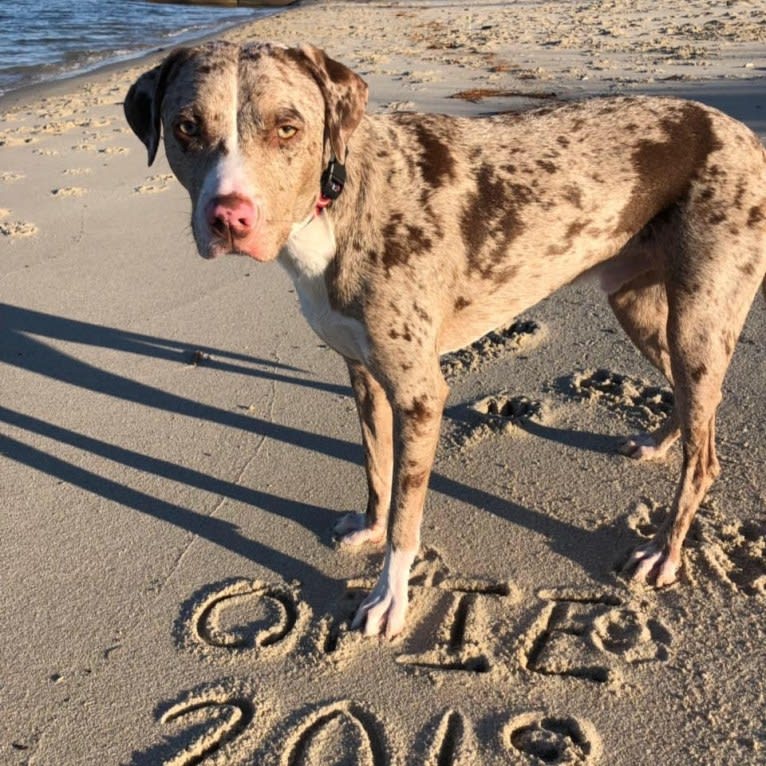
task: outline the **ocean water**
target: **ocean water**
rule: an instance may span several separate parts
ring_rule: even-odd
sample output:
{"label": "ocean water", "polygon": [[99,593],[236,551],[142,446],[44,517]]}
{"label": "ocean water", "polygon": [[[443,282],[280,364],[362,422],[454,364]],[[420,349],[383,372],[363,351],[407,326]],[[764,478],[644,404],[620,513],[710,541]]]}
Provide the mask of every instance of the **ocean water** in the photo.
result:
{"label": "ocean water", "polygon": [[218,6],[180,5],[149,2],[145,0],[0,0],[0,95],[29,84],[78,74],[105,64],[130,58],[157,48],[168,47],[277,11],[270,9],[236,8]]}

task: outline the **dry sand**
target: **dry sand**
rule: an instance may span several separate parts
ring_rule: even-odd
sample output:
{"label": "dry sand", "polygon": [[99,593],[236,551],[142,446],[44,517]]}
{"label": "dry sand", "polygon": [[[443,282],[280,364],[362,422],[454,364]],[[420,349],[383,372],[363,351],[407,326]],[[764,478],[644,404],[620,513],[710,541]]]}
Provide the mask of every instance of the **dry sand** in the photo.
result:
{"label": "dry sand", "polygon": [[[452,391],[426,512],[424,548],[413,578],[411,622],[404,636],[391,644],[348,633],[347,620],[380,565],[381,551],[345,552],[334,549],[329,532],[340,511],[362,508],[365,498],[357,425],[341,359],[310,334],[282,270],[236,259],[208,264],[197,257],[188,230],[189,204],[162,157],[148,170],[143,149],[122,120],[121,100],[145,62],[4,99],[0,128],[0,422],[2,641],[0,645],[0,763],[61,766],[120,764],[525,764],[766,764],[766,507],[764,389],[766,306],[757,298],[727,379],[718,436],[723,475],[706,499],[690,534],[681,583],[660,593],[628,587],[611,573],[616,561],[651,530],[671,499],[681,460],[676,448],[666,464],[636,464],[615,453],[618,436],[657,422],[668,409],[668,392],[617,326],[604,300],[589,286],[572,286],[531,310],[513,326],[444,361]],[[371,84],[371,110],[412,109],[476,113],[595,93],[674,92],[719,105],[766,136],[766,8],[762,2],[672,2],[606,0],[588,3],[313,3],[234,31],[229,38],[313,41],[362,73]],[[473,101],[449,97],[470,90]]]}

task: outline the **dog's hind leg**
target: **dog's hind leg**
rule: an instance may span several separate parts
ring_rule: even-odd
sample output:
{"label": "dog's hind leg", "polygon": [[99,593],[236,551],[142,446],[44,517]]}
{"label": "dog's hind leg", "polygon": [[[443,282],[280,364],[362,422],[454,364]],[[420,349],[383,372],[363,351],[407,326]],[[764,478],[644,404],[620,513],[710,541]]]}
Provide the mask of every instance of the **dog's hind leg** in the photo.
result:
{"label": "dog's hind leg", "polygon": [[707,491],[720,472],[715,446],[715,416],[721,397],[722,385],[736,342],[761,279],[766,259],[765,232],[751,231],[750,236],[742,234],[735,243],[720,229],[713,233],[708,226],[705,239],[694,244],[695,259],[689,258],[682,248],[677,257],[669,266],[667,286],[669,311],[667,336],[675,391],[675,403],[683,441],[683,463],[681,477],[669,516],[651,541],[639,547],[630,558],[626,568],[634,580],[651,582],[659,587],[673,583],[681,563],[682,546],[695,514]]}
{"label": "dog's hind leg", "polygon": [[[609,295],[609,303],[623,329],[642,353],[672,384],[673,380],[667,334],[668,306],[665,285],[659,272],[650,271],[638,276]],[[626,439],[618,448],[621,453],[638,460],[661,459],[680,436],[680,429],[675,407],[662,425],[653,432],[637,434]]]}
{"label": "dog's hind leg", "polygon": [[368,486],[368,500],[366,513],[349,513],[339,521],[334,530],[342,545],[353,547],[368,542],[376,544],[385,541],[391,494],[393,463],[393,419],[392,410],[385,391],[364,365],[355,361],[347,360],[351,384],[354,394],[361,427],[365,459],[365,468]]}
{"label": "dog's hind leg", "polygon": [[659,588],[673,582],[680,566],[682,545],[697,509],[720,470],[715,449],[715,413],[721,398],[721,385],[729,360],[724,350],[720,335],[716,333],[715,337],[701,331],[698,325],[678,326],[682,322],[677,322],[672,333],[675,337],[672,343],[679,345],[679,353],[674,365],[676,407],[681,425],[683,441],[683,463],[681,477],[669,516],[651,541],[635,550],[626,566],[633,580],[653,582]]}

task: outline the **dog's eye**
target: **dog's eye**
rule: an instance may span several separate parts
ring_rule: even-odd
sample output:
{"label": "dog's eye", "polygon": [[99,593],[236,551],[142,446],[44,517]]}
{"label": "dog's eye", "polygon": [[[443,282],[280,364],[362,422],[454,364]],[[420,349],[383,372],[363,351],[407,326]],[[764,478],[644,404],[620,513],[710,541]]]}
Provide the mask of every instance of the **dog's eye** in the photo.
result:
{"label": "dog's eye", "polygon": [[179,138],[186,139],[197,137],[200,132],[200,126],[198,122],[192,119],[185,118],[178,121],[175,125],[175,131]]}
{"label": "dog's eye", "polygon": [[291,125],[280,125],[277,129],[277,134],[280,139],[285,140],[291,139],[298,132],[297,128]]}

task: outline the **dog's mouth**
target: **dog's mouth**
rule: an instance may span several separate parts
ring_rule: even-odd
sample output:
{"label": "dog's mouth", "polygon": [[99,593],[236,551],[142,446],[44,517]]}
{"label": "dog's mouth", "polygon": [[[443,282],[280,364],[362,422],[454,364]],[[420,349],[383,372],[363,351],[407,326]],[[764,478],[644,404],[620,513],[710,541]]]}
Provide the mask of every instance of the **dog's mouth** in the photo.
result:
{"label": "dog's mouth", "polygon": [[273,260],[276,256],[276,250],[262,237],[252,237],[240,238],[233,236],[231,232],[227,232],[222,236],[218,236],[197,238],[198,253],[206,260],[214,260],[226,256],[245,256],[259,262],[265,262]]}
{"label": "dog's mouth", "polygon": [[200,255],[207,260],[215,260],[225,256],[241,256],[248,257],[259,262],[266,262],[272,260],[274,256],[270,256],[267,250],[262,247],[258,247],[248,246],[243,243],[212,242],[205,248],[199,248]]}

